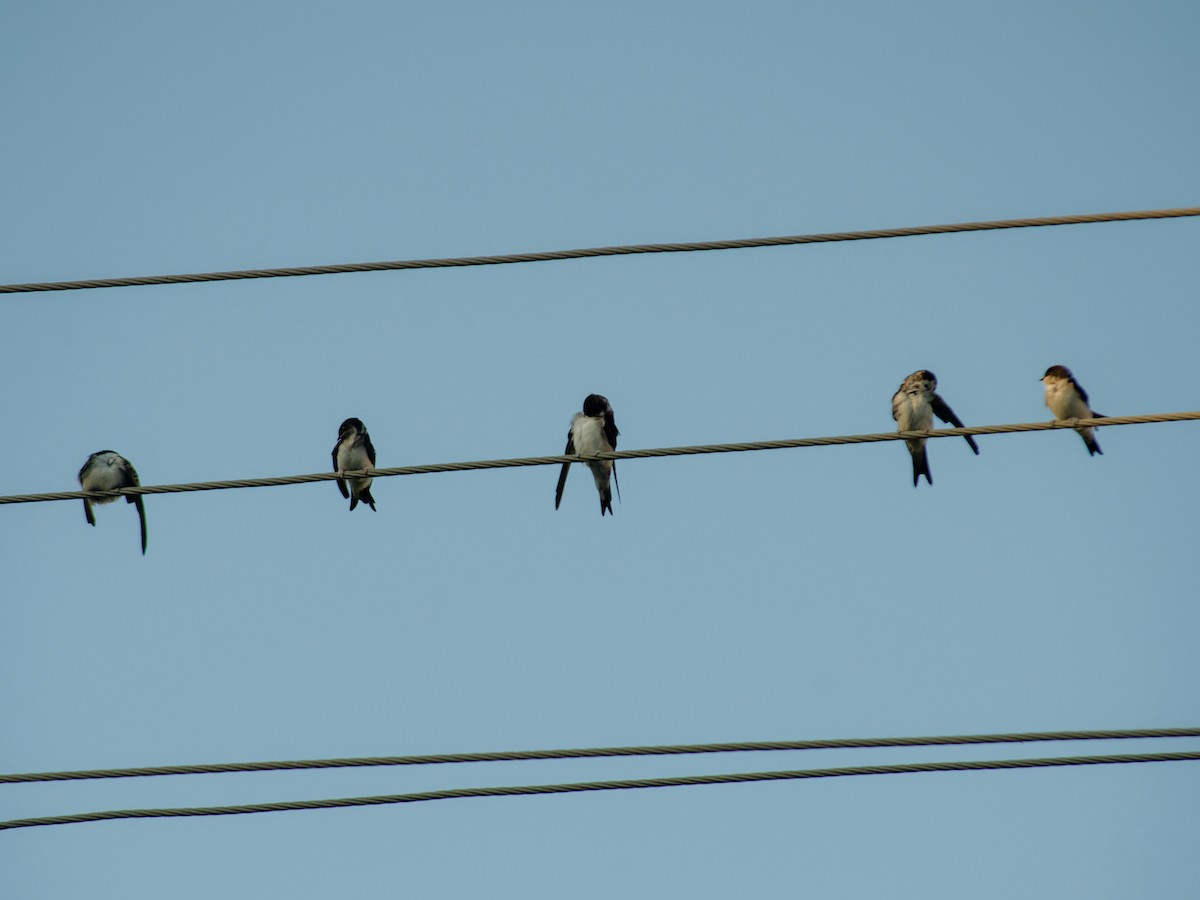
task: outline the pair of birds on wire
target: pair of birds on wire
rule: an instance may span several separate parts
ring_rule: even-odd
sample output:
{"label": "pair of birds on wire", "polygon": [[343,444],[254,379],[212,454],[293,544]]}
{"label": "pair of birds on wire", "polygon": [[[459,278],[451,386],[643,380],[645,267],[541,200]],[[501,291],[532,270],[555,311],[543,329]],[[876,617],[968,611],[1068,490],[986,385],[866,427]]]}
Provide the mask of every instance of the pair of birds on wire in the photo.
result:
{"label": "pair of birds on wire", "polygon": [[[107,491],[140,486],[139,475],[128,460],[112,450],[103,450],[90,455],[77,475],[83,491]],[[374,468],[375,452],[365,427],[359,418],[349,418],[339,428],[338,441],[333,450],[333,465],[336,472]],[[351,499],[351,511],[361,500],[375,510],[375,502],[370,492],[371,478],[344,479],[338,478],[337,484],[344,498]],[[126,495],[126,500],[136,506],[139,515],[142,553],[147,551],[147,531],[144,502],[140,495]],[[86,520],[92,527],[96,524],[92,504],[106,504],[115,501],[117,497],[100,497],[83,499]]]}
{"label": "pair of birds on wire", "polygon": [[[964,428],[964,424],[936,391],[938,378],[929,370],[919,370],[906,377],[892,398],[892,416],[901,432],[930,430],[934,416],[956,428]],[[1086,392],[1064,365],[1050,366],[1040,380],[1045,385],[1045,404],[1059,420],[1103,417],[1091,410]],[[924,439],[905,440],[912,458],[914,488],[923,476],[931,486],[932,481]],[[1092,427],[1076,428],[1091,455],[1102,454]],[[979,447],[969,434],[965,439],[975,454],[979,455]]]}
{"label": "pair of birds on wire", "polygon": [[[83,491],[108,491],[140,486],[139,476],[131,463],[113,450],[102,450],[90,455],[78,474],[78,478]],[[332,456],[334,469],[337,473],[374,468],[375,451],[363,422],[355,417],[342,422]],[[344,498],[351,499],[350,510],[354,509],[360,501],[375,509],[375,501],[370,492],[371,478],[337,478],[337,484]],[[142,554],[146,554],[147,530],[144,502],[140,495],[126,495],[127,502],[135,505],[139,514]],[[95,527],[93,504],[108,504],[118,499],[113,497],[84,498],[83,502],[87,523]]]}
{"label": "pair of birds on wire", "polygon": [[[344,473],[375,468],[375,450],[363,421],[353,417],[342,422],[332,453],[333,470],[338,474],[337,485],[343,497],[350,500],[350,511],[361,503],[376,509],[371,491],[372,477],[341,477]],[[938,378],[929,370],[919,370],[906,377],[892,398],[892,415],[901,432],[930,430],[935,416],[957,428],[965,425],[936,391]],[[616,450],[619,432],[610,402],[600,394],[588,394],[581,410],[572,417],[564,455],[588,455]],[[1087,393],[1065,366],[1054,365],[1040,378],[1045,387],[1045,403],[1057,420],[1103,418],[1091,409]],[[102,492],[140,486],[137,472],[129,461],[110,449],[91,454],[77,476],[84,492]],[[618,487],[614,460],[594,460],[585,462],[593,476],[601,507],[601,515],[612,514],[612,486]],[[932,485],[924,438],[906,440],[912,459],[914,487],[922,476]],[[146,553],[147,531],[143,498],[139,495],[126,495],[127,502],[136,506],[139,515],[142,553]],[[1076,428],[1091,455],[1102,454],[1091,427]],[[87,523],[95,526],[93,504],[113,503],[116,496],[83,499]],[[569,462],[563,464],[555,491],[555,509],[559,509],[570,466]],[[979,447],[971,435],[964,438],[977,455]]]}
{"label": "pair of birds on wire", "polygon": [[[609,401],[601,395],[591,394],[585,398],[582,411],[573,415],[564,455],[587,455],[615,450],[619,433]],[[332,455],[334,471],[340,473],[375,468],[375,451],[365,425],[359,418],[349,418],[342,423]],[[614,460],[595,460],[587,463],[593,475],[600,498],[601,514],[612,513],[612,494],[610,482],[617,483]],[[350,510],[354,510],[360,501],[375,509],[375,502],[370,493],[371,477],[337,479],[338,486],[344,498],[350,499]],[[570,465],[564,463],[558,480],[555,498],[555,509],[560,505]]]}
{"label": "pair of birds on wire", "polygon": [[[107,491],[140,486],[139,476],[131,463],[113,450],[102,450],[90,455],[77,475],[83,491]],[[351,418],[344,421],[339,429],[338,440],[333,449],[333,465],[336,472],[374,468],[375,452],[366,429],[360,419]],[[371,478],[344,479],[338,478],[337,484],[343,496],[351,500],[350,509],[354,509],[361,500],[375,510],[375,502],[370,492]],[[126,500],[137,507],[140,523],[142,553],[145,554],[147,545],[147,528],[143,498],[139,495],[126,495]],[[116,501],[115,497],[84,498],[83,502],[87,523],[95,527],[93,504],[106,504]]]}

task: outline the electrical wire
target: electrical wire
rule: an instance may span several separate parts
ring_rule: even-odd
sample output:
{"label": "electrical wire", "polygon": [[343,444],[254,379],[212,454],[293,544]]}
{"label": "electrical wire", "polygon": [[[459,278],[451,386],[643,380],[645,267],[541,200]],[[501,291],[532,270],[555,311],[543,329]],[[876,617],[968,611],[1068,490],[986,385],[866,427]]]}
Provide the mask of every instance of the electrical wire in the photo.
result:
{"label": "electrical wire", "polygon": [[1185,752],[980,761],[943,762],[694,776],[523,786],[469,788],[404,794],[213,807],[118,810],[0,821],[0,830],[123,819],[168,818],[232,815],[284,811],[384,805],[476,797],[536,795],[806,779],[933,772],[994,770],[1200,760],[1200,751]]}
{"label": "electrical wire", "polygon": [[968,735],[724,743],[486,752],[422,755],[164,766],[117,769],[101,769],[0,775],[0,784],[68,781],[157,776],[343,768],[540,760],[685,755],[748,752],[880,748],[1064,741],[1086,741],[1200,737],[1200,726],[1190,728],[1030,732]]}
{"label": "electrical wire", "polygon": [[597,453],[586,455],[563,455],[459,462],[347,471],[343,473],[327,472],[300,475],[133,487],[94,492],[70,491],[0,496],[0,505],[133,495],[163,494],[289,485],[358,477],[376,478],[464,471],[580,463],[601,459],[621,460],[828,446],[919,439],[1014,433],[1200,420],[1200,411],[1183,412],[957,428],[721,444],[687,446]]}
{"label": "electrical wire", "polygon": [[0,285],[0,293],[20,293],[154,285],[395,270],[478,266],[640,254],[706,251],[877,239],[1020,228],[1187,217],[1200,215],[1200,206],[1167,209],[985,221],[926,226],[703,242],[642,244],[516,254],[246,270],[185,274]]}
{"label": "electrical wire", "polygon": [[[0,830],[121,819],[231,815],[278,811],[355,807],[474,797],[533,795],[909,773],[994,770],[1200,760],[1200,751],[1027,759],[922,763],[502,787],[469,788],[393,795],[213,807],[120,810],[0,821]],[[511,255],[418,260],[77,281],[0,285],[0,293],[20,293],[393,270],[474,266],[640,254],[735,249],[1059,225],[1200,216],[1200,207],[1089,215],[1007,220],[726,241],[618,246]],[[858,739],[578,749],[242,763],[0,775],[0,784],[166,775],[522,760],[645,756],[737,752],[1200,736],[1200,728],[1078,732],[1053,732],[913,738]],[[1175,421],[1200,420],[1200,412],[1166,414],[817,438],[678,447],[569,456],[535,457],[402,467],[349,472],[130,488],[103,492],[66,492],[0,497],[0,504],[297,484],[358,476],[378,477],[583,462],[596,459],[630,459],[834,445]]]}

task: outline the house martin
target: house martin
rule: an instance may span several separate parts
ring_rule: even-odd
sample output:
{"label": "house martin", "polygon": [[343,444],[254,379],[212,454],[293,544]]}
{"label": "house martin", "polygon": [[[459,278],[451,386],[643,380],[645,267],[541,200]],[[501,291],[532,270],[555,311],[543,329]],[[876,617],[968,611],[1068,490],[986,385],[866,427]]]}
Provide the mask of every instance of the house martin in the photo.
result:
{"label": "house martin", "polygon": [[[585,399],[582,412],[576,413],[572,418],[564,455],[584,455],[615,451],[619,432],[616,425],[612,408],[605,396],[590,394]],[[586,462],[593,475],[599,495],[602,518],[606,511],[612,515],[610,477],[616,482],[615,460],[597,460]],[[559,508],[571,463],[564,463],[558,480],[555,497],[555,510]]]}
{"label": "house martin", "polygon": [[[106,491],[140,486],[139,478],[135,469],[128,460],[111,450],[103,450],[90,455],[77,475],[83,492]],[[136,506],[140,521],[141,547],[144,556],[147,546],[147,528],[143,498],[139,495],[125,495],[126,501]],[[86,520],[92,527],[96,525],[92,504],[106,504],[117,500],[116,496],[83,499]]]}
{"label": "house martin", "polygon": [[[1047,369],[1041,380],[1045,386],[1045,404],[1052,412],[1057,420],[1085,418],[1104,418],[1101,414],[1094,412],[1090,407],[1087,393],[1075,379],[1067,367],[1060,365],[1054,365]],[[1084,441],[1090,455],[1103,454],[1094,436],[1094,427],[1083,427],[1075,429]]]}
{"label": "house martin", "polygon": [[[351,417],[345,420],[339,428],[337,441],[332,452],[333,469],[339,476],[346,472],[375,468],[375,451],[365,425],[360,419]],[[338,477],[337,484],[342,496],[350,499],[349,510],[354,510],[360,500],[375,511],[375,502],[370,491],[373,478],[365,477],[345,479]]]}
{"label": "house martin", "polygon": [[[929,370],[919,370],[906,377],[892,399],[892,417],[898,424],[898,431],[925,431],[932,427],[932,418],[935,414],[941,421],[958,428],[966,427],[953,411],[936,392],[938,378]],[[905,440],[912,458],[914,487],[918,485],[920,476],[924,475],[928,484],[933,485],[926,453],[926,439]],[[972,436],[964,436],[976,456],[980,451]]]}

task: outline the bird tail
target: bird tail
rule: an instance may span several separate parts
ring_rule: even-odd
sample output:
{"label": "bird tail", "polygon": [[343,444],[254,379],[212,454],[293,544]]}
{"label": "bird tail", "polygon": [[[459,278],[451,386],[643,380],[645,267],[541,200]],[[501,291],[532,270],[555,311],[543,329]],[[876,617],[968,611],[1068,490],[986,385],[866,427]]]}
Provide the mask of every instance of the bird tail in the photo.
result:
{"label": "bird tail", "polygon": [[374,500],[369,487],[362,490],[359,494],[359,499],[370,507],[372,511],[376,511],[375,501]]}
{"label": "bird tail", "polygon": [[1080,429],[1077,431],[1083,439],[1090,455],[1104,455],[1095,437],[1094,429],[1090,428]]}
{"label": "bird tail", "polygon": [[932,485],[932,479],[926,453],[926,449],[923,442],[914,447],[910,444],[910,451],[912,456],[913,474],[913,484],[915,488],[918,484],[920,478],[923,474],[928,484]]}
{"label": "bird tail", "polygon": [[589,463],[599,496],[602,516],[606,513],[612,514],[612,480],[614,473],[614,465],[602,463]]}

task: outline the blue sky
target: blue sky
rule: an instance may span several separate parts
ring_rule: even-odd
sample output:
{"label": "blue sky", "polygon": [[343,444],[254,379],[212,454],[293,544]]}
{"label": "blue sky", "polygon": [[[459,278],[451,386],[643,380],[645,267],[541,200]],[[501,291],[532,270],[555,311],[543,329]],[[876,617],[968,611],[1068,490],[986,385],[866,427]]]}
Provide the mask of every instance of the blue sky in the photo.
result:
{"label": "blue sky", "polygon": [[[76,500],[1,509],[0,771],[608,745],[1196,725],[1196,424],[1105,428],[1094,459],[1070,431],[981,438],[978,458],[959,440],[930,443],[934,487],[913,489],[905,449],[888,444],[621,463],[622,502],[602,520],[588,477],[576,470],[556,514],[552,468],[393,478],[376,482],[377,512],[349,511],[333,484],[148,497],[149,553],[140,557],[133,507],[103,506],[90,529]],[[3,11],[0,278],[5,283],[719,239],[1197,204],[1197,7],[1187,3],[645,4],[135,3],[14,5]],[[1197,221],[1172,220],[715,253],[11,296],[0,301],[9,440],[0,494],[68,490],[88,453],[109,447],[131,458],[146,485],[324,471],[341,420],[365,420],[383,466],[557,453],[586,393],[610,398],[627,448],[887,431],[892,391],[910,371],[932,368],[946,399],[969,425],[1047,420],[1038,378],[1051,363],[1069,365],[1107,415],[1198,409]],[[19,897],[389,896],[793,895],[951,897],[1182,895],[1199,874],[1195,764],[833,780],[29,829],[0,835],[2,881]],[[3,819],[117,808],[247,803],[463,787],[907,761],[1153,749],[1126,744],[506,764],[3,786]]]}

